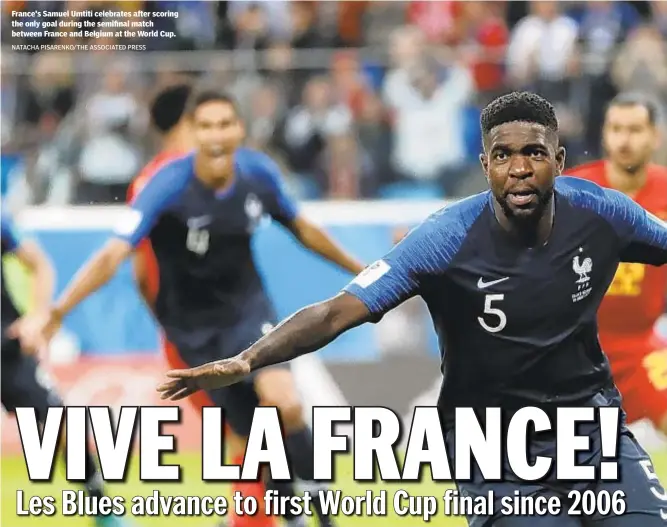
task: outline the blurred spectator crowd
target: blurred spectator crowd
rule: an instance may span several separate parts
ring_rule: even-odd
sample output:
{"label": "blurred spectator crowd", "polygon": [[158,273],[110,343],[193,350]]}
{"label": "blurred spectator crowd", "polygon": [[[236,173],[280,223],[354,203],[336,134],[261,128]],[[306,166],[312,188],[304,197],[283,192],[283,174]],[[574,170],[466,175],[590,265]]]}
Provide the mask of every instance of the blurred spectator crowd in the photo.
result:
{"label": "blurred spectator crowd", "polygon": [[[531,89],[544,95],[556,105],[571,164],[601,156],[600,129],[606,102],[619,91],[641,89],[667,105],[667,2],[555,1],[534,2],[432,1],[317,2],[274,0],[269,2],[139,1],[8,1],[2,1],[2,182],[7,198],[26,204],[55,204],[123,201],[127,185],[159,146],[148,124],[147,105],[156,89],[189,78],[215,83],[235,95],[246,119],[249,145],[270,152],[283,167],[293,192],[303,198],[335,199],[464,196],[485,187],[476,159],[480,150],[478,111],[494,96],[513,89]],[[156,28],[175,32],[179,38],[122,41],[146,45],[148,52],[98,52],[79,54],[56,51],[17,54],[11,52],[10,10],[54,10],[107,8],[179,11],[178,18],[156,18]],[[62,38],[55,43],[71,43],[76,39]],[[98,39],[95,43],[113,43],[114,39]]]}

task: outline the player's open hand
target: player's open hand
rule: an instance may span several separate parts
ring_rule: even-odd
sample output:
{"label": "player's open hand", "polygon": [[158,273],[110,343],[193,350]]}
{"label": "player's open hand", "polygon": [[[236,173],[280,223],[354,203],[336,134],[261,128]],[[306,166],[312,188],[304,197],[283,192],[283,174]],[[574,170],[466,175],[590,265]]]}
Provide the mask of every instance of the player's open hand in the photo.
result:
{"label": "player's open hand", "polygon": [[170,380],[158,386],[157,390],[161,395],[161,399],[180,400],[189,396],[200,390],[211,390],[231,385],[237,383],[250,373],[251,369],[247,361],[235,358],[213,362],[189,369],[168,371],[166,375]]}
{"label": "player's open hand", "polygon": [[49,311],[41,311],[25,315],[15,322],[8,328],[7,333],[10,338],[19,340],[22,351],[27,354],[34,354],[43,349],[47,348],[50,341],[60,327],[60,319]]}

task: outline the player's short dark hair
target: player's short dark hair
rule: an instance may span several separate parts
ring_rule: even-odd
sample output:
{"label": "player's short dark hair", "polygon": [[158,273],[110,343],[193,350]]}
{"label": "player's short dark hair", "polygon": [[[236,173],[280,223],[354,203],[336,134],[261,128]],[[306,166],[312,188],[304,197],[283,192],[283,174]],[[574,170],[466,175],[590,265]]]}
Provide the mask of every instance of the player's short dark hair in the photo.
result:
{"label": "player's short dark hair", "polygon": [[160,132],[165,133],[172,129],[181,119],[186,109],[187,102],[192,92],[192,88],[189,84],[183,83],[170,86],[160,91],[154,98],[150,106],[150,116],[151,122]]}
{"label": "player's short dark hair", "polygon": [[537,94],[529,92],[513,92],[494,99],[482,111],[480,120],[481,130],[484,136],[497,126],[511,122],[526,122],[539,124],[558,134],[558,123],[553,105]]}
{"label": "player's short dark hair", "polygon": [[201,105],[211,102],[222,102],[231,105],[238,115],[238,107],[234,98],[229,94],[224,91],[214,88],[200,88],[193,93],[190,98],[188,104],[188,114],[192,115]]}
{"label": "player's short dark hair", "polygon": [[657,102],[649,96],[645,94],[637,92],[624,92],[615,96],[607,105],[607,110],[613,107],[642,106],[647,110],[650,125],[655,125],[659,122],[660,112],[659,107]]}

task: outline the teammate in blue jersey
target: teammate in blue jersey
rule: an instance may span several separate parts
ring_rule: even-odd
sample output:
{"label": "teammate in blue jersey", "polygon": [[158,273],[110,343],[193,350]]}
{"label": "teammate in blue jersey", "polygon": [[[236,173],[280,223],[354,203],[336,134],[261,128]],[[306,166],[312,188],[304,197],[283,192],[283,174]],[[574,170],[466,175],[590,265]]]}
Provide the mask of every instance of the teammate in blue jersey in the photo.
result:
{"label": "teammate in blue jersey", "polygon": [[[481,121],[484,151],[480,159],[491,189],[448,206],[428,218],[380,260],[365,270],[336,297],[302,309],[238,356],[191,369],[168,372],[169,380],[159,387],[163,398],[178,400],[200,390],[232,385],[263,367],[284,362],[322,347],[344,332],[363,323],[380,321],[384,314],[414,295],[422,296],[430,310],[443,350],[443,381],[439,403],[449,455],[453,455],[452,415],[456,407],[502,407],[509,413],[524,406],[536,406],[551,412],[561,406],[620,406],[606,357],[598,344],[596,312],[620,261],[660,265],[667,263],[667,226],[622,194],[579,179],[562,176],[566,151],[559,145],[558,126],[552,105],[533,93],[513,93],[494,100],[483,111]],[[667,495],[652,471],[650,459],[623,425],[619,442],[620,482],[560,482],[552,474],[545,481],[528,484],[518,481],[505,461],[504,482],[484,482],[477,469],[471,481],[457,482],[460,490],[474,496],[493,490],[497,501],[518,491],[523,495],[557,495],[566,501],[569,489],[624,490],[628,513],[618,517],[468,517],[470,526],[557,526],[651,527],[667,522]],[[547,432],[529,440],[529,454],[555,456],[555,436]],[[600,426],[591,424],[579,431],[591,436],[593,452],[586,455],[587,464],[600,465]]]}
{"label": "teammate in blue jersey", "polygon": [[[81,301],[109,280],[144,238],[149,238],[159,271],[159,290],[154,305],[155,314],[169,342],[187,366],[196,366],[215,360],[234,356],[270,330],[275,321],[274,312],[252,257],[251,237],[264,217],[269,216],[283,225],[307,248],[355,275],[364,267],[347,254],[320,228],[305,218],[283,189],[279,169],[271,159],[262,153],[240,147],[244,132],[233,101],[217,91],[203,91],[194,95],[189,108],[197,148],[193,153],[166,164],[145,185],[133,201],[114,238],[92,258],[77,275],[45,319],[27,319],[22,323],[21,336],[28,344],[50,339],[64,317]],[[286,443],[297,477],[312,482],[314,466],[311,435],[304,420],[299,396],[289,368],[280,366],[257,374],[232,387],[208,392],[209,398],[224,409],[226,418],[236,433],[245,438],[249,432],[255,408],[260,404],[279,408],[286,431]],[[322,525],[331,525],[331,521],[316,507]]]}
{"label": "teammate in blue jersey", "polygon": [[[38,422],[43,427],[49,407],[65,405],[55,390],[45,371],[41,369],[36,358],[37,349],[33,347],[22,347],[17,339],[20,313],[6,287],[5,272],[5,257],[10,254],[15,255],[18,260],[32,275],[32,287],[31,312],[42,313],[48,310],[51,303],[55,280],[54,272],[48,257],[36,242],[21,237],[11,216],[3,210],[0,222],[1,231],[2,277],[0,284],[1,294],[1,314],[2,340],[0,355],[1,361],[0,373],[1,377],[0,387],[2,404],[6,411],[13,412],[18,408],[34,408]],[[86,480],[84,485],[89,495],[98,498],[105,496],[101,476],[87,442],[86,444]],[[95,516],[96,526],[107,527],[126,525],[124,521],[117,516]]]}

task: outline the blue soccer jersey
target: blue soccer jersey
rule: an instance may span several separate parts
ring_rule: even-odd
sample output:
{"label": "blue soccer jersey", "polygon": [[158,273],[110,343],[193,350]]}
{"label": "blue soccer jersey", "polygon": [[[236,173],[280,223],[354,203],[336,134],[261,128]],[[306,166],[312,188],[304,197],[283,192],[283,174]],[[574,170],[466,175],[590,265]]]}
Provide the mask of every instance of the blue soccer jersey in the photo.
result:
{"label": "blue soccer jersey", "polygon": [[146,184],[130,205],[130,209],[115,233],[136,247],[143,238],[149,238],[159,269],[159,290],[155,307],[158,320],[171,341],[184,347],[191,345],[183,339],[197,339],[197,331],[206,340],[206,328],[216,331],[226,327],[233,328],[254,313],[272,311],[252,256],[251,241],[253,233],[264,217],[268,216],[288,226],[297,216],[297,208],[283,190],[277,165],[262,153],[241,148],[235,155],[234,181],[223,192],[217,192],[195,177],[194,154],[172,161],[159,170]]}
{"label": "blue soccer jersey", "polygon": [[456,406],[517,408],[528,405],[545,407],[582,402],[612,383],[609,365],[597,339],[596,313],[620,261],[659,265],[667,263],[667,226],[622,194],[586,181],[563,176],[556,179],[554,228],[546,245],[530,249],[521,245],[500,226],[493,211],[493,199],[490,190],[447,206],[427,219],[389,253],[356,278],[344,290],[362,300],[376,320],[411,296],[420,295],[428,305],[440,341],[444,378],[439,404],[447,417]]}

